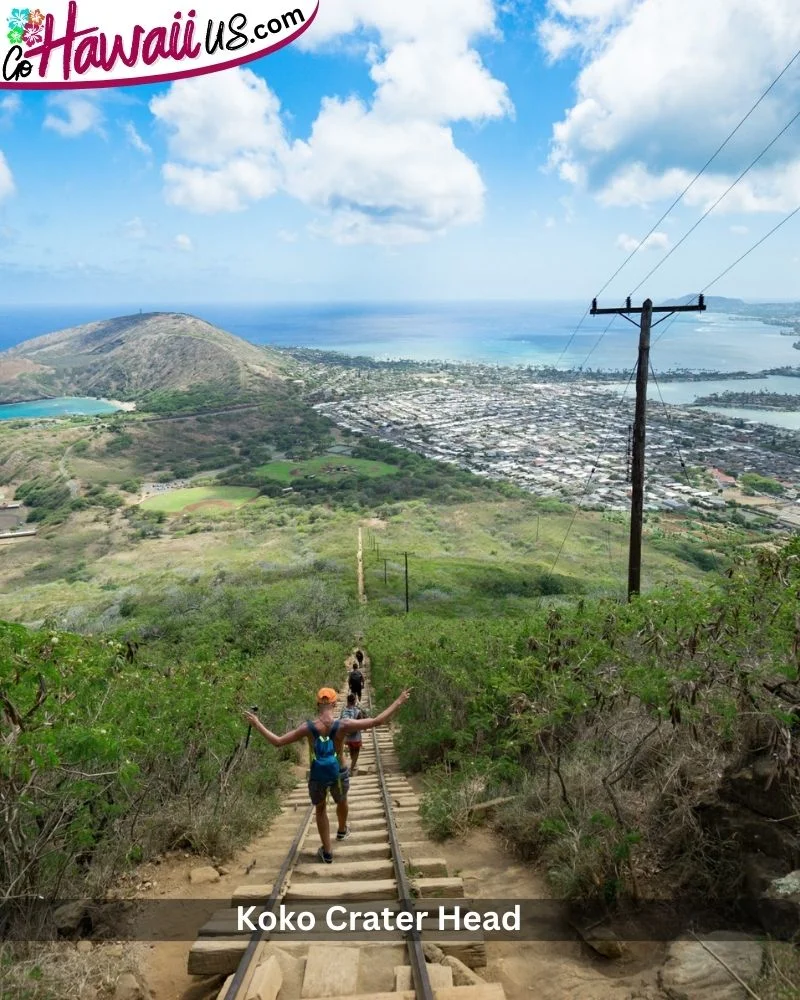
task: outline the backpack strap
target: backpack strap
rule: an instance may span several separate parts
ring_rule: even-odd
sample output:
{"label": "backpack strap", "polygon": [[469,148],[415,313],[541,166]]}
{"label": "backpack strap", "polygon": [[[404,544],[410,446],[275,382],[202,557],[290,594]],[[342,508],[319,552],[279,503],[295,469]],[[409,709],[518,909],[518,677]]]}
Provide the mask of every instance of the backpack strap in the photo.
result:
{"label": "backpack strap", "polygon": [[319,734],[312,720],[306,720],[306,725],[309,732],[313,737],[318,737]]}
{"label": "backpack strap", "polygon": [[337,718],[333,723],[329,732],[329,738],[333,740],[334,739],[339,728],[341,720]]}

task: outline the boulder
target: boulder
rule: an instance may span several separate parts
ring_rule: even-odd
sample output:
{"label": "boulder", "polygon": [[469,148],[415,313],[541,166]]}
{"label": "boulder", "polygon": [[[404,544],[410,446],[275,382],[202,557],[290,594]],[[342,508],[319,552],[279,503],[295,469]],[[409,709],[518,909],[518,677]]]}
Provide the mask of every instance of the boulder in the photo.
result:
{"label": "boulder", "polygon": [[659,974],[659,984],[670,1000],[746,1000],[748,994],[713,955],[718,957],[749,986],[760,975],[763,962],[763,945],[748,935],[720,931],[703,936],[703,943],[715,954],[711,954],[694,938],[674,941],[669,947],[666,960]]}
{"label": "boulder", "polygon": [[622,960],[628,956],[628,950],[624,942],[620,941],[615,932],[608,928],[598,926],[584,932],[580,928],[576,927],[584,943],[596,953],[609,960]]}
{"label": "boulder", "polygon": [[216,869],[210,866],[205,866],[192,869],[189,874],[189,878],[192,885],[205,885],[218,883],[220,880],[220,874]]}
{"label": "boulder", "polygon": [[445,956],[442,962],[443,965],[452,969],[452,981],[454,986],[477,986],[484,985],[485,981],[472,970],[457,958],[453,956]]}
{"label": "boulder", "polygon": [[63,936],[70,936],[76,934],[89,935],[93,929],[92,906],[89,900],[79,900],[62,905],[53,912],[53,920],[58,933]]}
{"label": "boulder", "polygon": [[82,940],[77,943],[76,947],[76,951],[81,954],[89,954],[93,950],[93,946],[91,941],[87,940]]}
{"label": "boulder", "polygon": [[445,954],[443,950],[436,945],[431,943],[423,943],[423,951],[426,961],[430,963],[443,963],[445,958]]}
{"label": "boulder", "polygon": [[778,762],[771,758],[757,758],[751,765],[727,776],[720,789],[720,794],[724,799],[740,803],[755,813],[773,820],[784,820],[796,814],[797,807],[787,782],[782,781]]}
{"label": "boulder", "polygon": [[145,990],[134,975],[130,973],[126,973],[121,976],[116,984],[114,996],[114,1000],[147,1000],[147,995]]}
{"label": "boulder", "polygon": [[761,899],[759,908],[761,921],[767,931],[774,937],[781,939],[794,939],[800,929],[800,870],[796,870],[784,876],[772,879]]}

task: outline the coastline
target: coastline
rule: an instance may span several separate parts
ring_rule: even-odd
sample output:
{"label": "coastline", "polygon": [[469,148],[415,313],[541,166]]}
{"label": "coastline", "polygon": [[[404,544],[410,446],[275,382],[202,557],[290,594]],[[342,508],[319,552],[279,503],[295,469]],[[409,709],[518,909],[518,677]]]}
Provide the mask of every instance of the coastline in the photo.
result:
{"label": "coastline", "polygon": [[137,404],[134,402],[126,402],[113,399],[109,399],[105,397],[99,397],[97,401],[106,403],[115,406],[118,410],[126,412],[135,412],[137,408]]}

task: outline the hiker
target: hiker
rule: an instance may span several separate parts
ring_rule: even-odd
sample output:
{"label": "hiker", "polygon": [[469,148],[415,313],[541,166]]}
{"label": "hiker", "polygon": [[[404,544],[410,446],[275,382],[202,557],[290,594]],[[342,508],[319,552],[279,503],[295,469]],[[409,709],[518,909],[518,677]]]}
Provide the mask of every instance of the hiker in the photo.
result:
{"label": "hiker", "polygon": [[338,825],[336,839],[341,842],[349,836],[347,795],[349,787],[349,773],[342,759],[345,739],[349,734],[378,727],[386,723],[410,697],[410,690],[403,691],[395,701],[375,718],[354,719],[350,718],[334,719],[333,713],[337,700],[337,692],[331,688],[322,688],[317,695],[317,709],[318,717],[281,736],[274,734],[263,725],[253,711],[244,712],[245,720],[275,747],[281,747],[304,739],[308,739],[311,759],[308,787],[311,803],[316,807],[316,820],[321,843],[317,856],[320,861],[329,864],[333,861],[330,827],[327,812],[327,794],[329,790],[337,808]]}
{"label": "hiker", "polygon": [[[351,762],[350,767],[350,771],[351,777],[357,773],[357,762],[362,745],[361,731],[354,731],[354,732],[346,734],[345,743],[349,753]],[[347,705],[342,712],[341,718],[360,719],[368,718],[361,708],[357,706],[355,694],[351,693],[347,695]]]}
{"label": "hiker", "polygon": [[[356,662],[349,674],[348,679],[348,686],[350,691],[356,698],[358,702],[360,702],[363,690],[364,680],[364,676],[359,667],[363,662],[363,654],[359,649],[356,653]],[[362,658],[359,660],[359,653]]]}

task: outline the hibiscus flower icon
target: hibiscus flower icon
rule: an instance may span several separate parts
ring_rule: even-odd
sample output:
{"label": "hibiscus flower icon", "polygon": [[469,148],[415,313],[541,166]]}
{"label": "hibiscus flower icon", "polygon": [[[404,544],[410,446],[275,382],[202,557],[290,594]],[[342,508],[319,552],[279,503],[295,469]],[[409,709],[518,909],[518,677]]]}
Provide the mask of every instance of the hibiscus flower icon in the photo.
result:
{"label": "hibiscus flower icon", "polygon": [[31,25],[38,27],[42,26],[46,20],[46,16],[40,9],[30,10],[27,27]]}
{"label": "hibiscus flower icon", "polygon": [[29,23],[31,11],[27,8],[13,8],[8,19],[8,24],[10,31],[18,30],[23,33],[28,22]]}
{"label": "hibiscus flower icon", "polygon": [[43,39],[43,34],[40,26],[29,22],[26,26],[24,34],[24,42],[29,47],[40,44]]}
{"label": "hibiscus flower icon", "polygon": [[8,32],[7,37],[9,42],[13,45],[18,45],[22,43],[23,39],[23,29],[19,27],[13,27]]}

